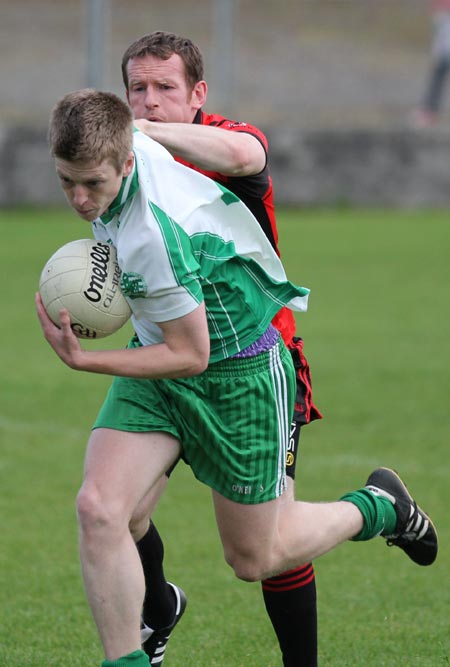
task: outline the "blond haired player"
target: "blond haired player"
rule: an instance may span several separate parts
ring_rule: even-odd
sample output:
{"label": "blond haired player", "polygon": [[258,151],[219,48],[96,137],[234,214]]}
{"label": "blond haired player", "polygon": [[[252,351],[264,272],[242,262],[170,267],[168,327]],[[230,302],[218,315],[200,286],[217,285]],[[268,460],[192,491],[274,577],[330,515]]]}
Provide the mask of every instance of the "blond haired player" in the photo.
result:
{"label": "blond haired player", "polygon": [[296,382],[292,358],[271,321],[282,305],[304,312],[309,290],[289,283],[279,259],[248,209],[229,190],[177,163],[158,143],[133,130],[132,115],[126,104],[113,94],[84,90],[66,95],[55,107],[50,122],[49,139],[56,170],[70,206],[93,225],[95,238],[113,243],[116,248],[136,332],[127,349],[84,349],[71,329],[68,311],[60,311],[61,329],[50,321],[37,295],[36,304],[44,336],[63,362],[75,370],[115,376],[87,445],[84,479],[77,501],[82,569],[87,596],[105,653],[104,667],[149,667],[148,655],[141,649],[140,618],[145,591],[143,570],[129,524],[142,500],[182,453],[198,480],[210,486],[225,559],[240,579],[255,582],[324,554],[346,540],[368,540],[380,534],[404,550],[411,559],[424,566],[433,563],[437,552],[437,535],[430,518],[416,505],[398,476],[386,467],[370,474],[365,487],[345,495],[337,502],[315,504],[294,500],[286,494],[285,462],[288,432],[294,409]]}

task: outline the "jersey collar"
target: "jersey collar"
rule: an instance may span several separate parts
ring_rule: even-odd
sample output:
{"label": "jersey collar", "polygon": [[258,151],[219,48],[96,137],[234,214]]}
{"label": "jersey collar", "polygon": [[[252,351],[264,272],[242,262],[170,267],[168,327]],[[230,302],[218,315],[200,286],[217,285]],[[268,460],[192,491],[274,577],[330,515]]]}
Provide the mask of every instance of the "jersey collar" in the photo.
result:
{"label": "jersey collar", "polygon": [[194,124],[202,124],[202,121],[203,113],[202,109],[198,109],[198,110],[192,122]]}
{"label": "jersey collar", "polygon": [[139,188],[138,176],[136,164],[136,155],[135,157],[133,169],[128,176],[123,178],[120,191],[107,210],[100,218],[103,224],[108,224],[115,216],[120,214],[126,204],[135,194]]}

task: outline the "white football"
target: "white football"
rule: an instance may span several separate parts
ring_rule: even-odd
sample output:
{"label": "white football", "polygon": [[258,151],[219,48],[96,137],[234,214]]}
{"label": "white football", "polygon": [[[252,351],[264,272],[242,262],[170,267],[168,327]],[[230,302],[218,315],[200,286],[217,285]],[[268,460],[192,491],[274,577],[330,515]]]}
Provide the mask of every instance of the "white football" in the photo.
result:
{"label": "white football", "polygon": [[72,330],[78,337],[90,339],[105,337],[115,332],[126,323],[132,313],[120,287],[121,271],[117,261],[116,251],[112,245],[91,239],[81,239],[67,243],[54,253],[43,268],[40,279],[39,290],[44,306],[51,320],[59,326],[59,311],[65,307],[70,313]]}

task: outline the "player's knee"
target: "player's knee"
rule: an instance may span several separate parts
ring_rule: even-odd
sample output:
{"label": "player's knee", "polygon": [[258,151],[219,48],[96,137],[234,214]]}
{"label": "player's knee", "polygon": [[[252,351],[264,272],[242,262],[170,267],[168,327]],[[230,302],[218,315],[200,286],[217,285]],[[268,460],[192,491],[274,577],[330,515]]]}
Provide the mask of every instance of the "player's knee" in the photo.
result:
{"label": "player's knee", "polygon": [[237,559],[232,565],[236,577],[245,582],[257,582],[266,578],[266,570],[263,565],[251,560],[243,559]]}
{"label": "player's knee", "polygon": [[118,506],[113,507],[108,505],[101,496],[94,488],[83,486],[78,494],[76,506],[79,525],[82,533],[86,536],[104,531],[111,534],[116,532],[122,522],[121,513]]}
{"label": "player's knee", "polygon": [[83,486],[80,490],[78,494],[76,503],[77,515],[80,526],[82,529],[86,529],[97,524],[100,525],[106,521],[106,514],[105,509],[100,502],[98,495],[92,490]]}
{"label": "player's knee", "polygon": [[225,554],[225,558],[227,562],[232,568],[237,578],[247,582],[256,582],[265,578],[269,566],[265,558],[262,558],[260,554],[255,550],[246,549],[248,550],[228,550]]}

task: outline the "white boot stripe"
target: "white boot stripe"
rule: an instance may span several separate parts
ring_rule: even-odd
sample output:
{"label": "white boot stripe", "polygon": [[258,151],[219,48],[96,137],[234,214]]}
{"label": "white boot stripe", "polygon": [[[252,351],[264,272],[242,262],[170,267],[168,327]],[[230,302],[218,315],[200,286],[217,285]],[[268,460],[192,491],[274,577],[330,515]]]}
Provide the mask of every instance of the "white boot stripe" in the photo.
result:
{"label": "white boot stripe", "polygon": [[176,608],[175,615],[177,615],[180,613],[181,605],[181,599],[180,594],[178,589],[175,585],[170,582],[166,582],[172,587],[175,594],[176,600]]}
{"label": "white boot stripe", "polygon": [[394,496],[390,494],[386,491],[385,490],[375,486],[369,485],[365,487],[365,488],[377,496],[382,496],[386,498],[394,505],[396,504],[396,500]]}
{"label": "white boot stripe", "polygon": [[419,513],[415,518],[415,522],[414,519],[408,523],[404,532],[408,533],[411,532],[418,532],[424,519]]}
{"label": "white boot stripe", "polygon": [[426,520],[422,529],[419,534],[418,533],[417,539],[422,539],[426,533],[428,529],[429,525],[429,521],[427,520]]}

